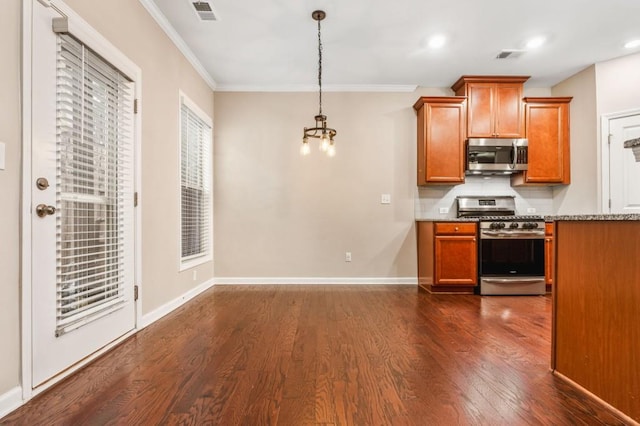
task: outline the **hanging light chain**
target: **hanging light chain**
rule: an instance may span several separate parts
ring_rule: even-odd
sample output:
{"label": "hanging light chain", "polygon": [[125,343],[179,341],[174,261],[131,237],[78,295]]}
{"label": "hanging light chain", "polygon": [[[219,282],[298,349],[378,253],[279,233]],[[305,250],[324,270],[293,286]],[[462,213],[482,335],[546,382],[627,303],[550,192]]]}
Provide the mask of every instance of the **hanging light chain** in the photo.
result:
{"label": "hanging light chain", "polygon": [[322,20],[318,19],[318,55],[319,59],[318,64],[318,73],[319,95],[319,115],[322,115],[322,53],[321,30],[321,21]]}

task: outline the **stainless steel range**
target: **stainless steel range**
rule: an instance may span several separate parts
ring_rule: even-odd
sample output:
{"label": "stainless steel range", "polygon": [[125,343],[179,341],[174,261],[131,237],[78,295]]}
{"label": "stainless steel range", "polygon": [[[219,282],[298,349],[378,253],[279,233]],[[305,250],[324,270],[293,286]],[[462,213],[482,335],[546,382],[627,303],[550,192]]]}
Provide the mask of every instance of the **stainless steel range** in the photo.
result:
{"label": "stainless steel range", "polygon": [[544,241],[545,232],[544,219],[539,216],[516,216],[515,201],[513,196],[461,196],[457,198],[458,210],[458,217],[479,217],[479,239],[478,258],[480,282],[480,295],[535,295],[544,294],[546,290],[544,274],[545,270]]}

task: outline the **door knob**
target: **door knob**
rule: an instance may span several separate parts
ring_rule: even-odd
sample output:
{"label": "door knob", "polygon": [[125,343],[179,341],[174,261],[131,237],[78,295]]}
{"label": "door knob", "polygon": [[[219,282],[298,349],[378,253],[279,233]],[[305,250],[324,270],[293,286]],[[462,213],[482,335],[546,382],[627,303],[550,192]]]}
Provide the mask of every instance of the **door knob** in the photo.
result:
{"label": "door knob", "polygon": [[49,206],[45,204],[40,204],[36,206],[36,212],[37,216],[41,217],[41,218],[46,216],[55,214],[56,210],[57,209],[53,206]]}

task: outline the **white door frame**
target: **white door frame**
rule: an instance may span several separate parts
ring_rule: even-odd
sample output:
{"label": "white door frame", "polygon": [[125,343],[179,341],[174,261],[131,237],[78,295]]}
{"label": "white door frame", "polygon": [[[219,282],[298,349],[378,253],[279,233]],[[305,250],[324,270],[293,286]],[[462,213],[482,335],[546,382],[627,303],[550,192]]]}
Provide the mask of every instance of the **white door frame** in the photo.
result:
{"label": "white door frame", "polygon": [[[134,283],[138,288],[138,299],[134,302],[135,312],[135,329],[36,388],[32,388],[32,270],[31,218],[32,214],[31,202],[34,185],[31,174],[32,170],[31,158],[32,154],[32,104],[31,57],[33,53],[32,42],[32,17],[34,3],[40,0],[23,0],[22,5],[22,84],[22,182],[20,235],[21,235],[21,363],[21,376],[22,398],[26,401],[73,373],[139,330],[142,323],[142,296],[141,285],[142,281],[141,260],[141,215],[140,196],[135,210],[134,239]],[[119,52],[117,48],[95,30],[61,0],[50,0],[57,10],[69,18],[69,25],[73,24],[76,34],[82,37],[83,41],[97,51],[108,50]],[[141,110],[138,106],[138,112],[134,116],[134,191],[140,195],[141,183]],[[136,67],[130,74],[135,82],[135,99],[141,99],[142,72]],[[128,58],[126,60],[133,64]]]}
{"label": "white door frame", "polygon": [[600,181],[600,191],[601,195],[600,200],[600,208],[602,213],[610,213],[609,201],[610,197],[610,158],[608,138],[610,133],[609,126],[609,120],[624,118],[629,116],[640,115],[640,109],[633,109],[612,113],[602,114],[600,122],[600,162],[601,166]]}

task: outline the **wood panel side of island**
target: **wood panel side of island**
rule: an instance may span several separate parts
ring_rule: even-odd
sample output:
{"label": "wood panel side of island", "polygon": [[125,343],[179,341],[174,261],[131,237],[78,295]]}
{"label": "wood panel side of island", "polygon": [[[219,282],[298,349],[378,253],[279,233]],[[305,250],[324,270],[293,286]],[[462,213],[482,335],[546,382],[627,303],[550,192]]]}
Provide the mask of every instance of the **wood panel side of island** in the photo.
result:
{"label": "wood panel side of island", "polygon": [[635,421],[640,422],[640,221],[557,221],[555,229],[555,250],[556,264],[553,294],[554,305],[552,347],[552,369]]}

